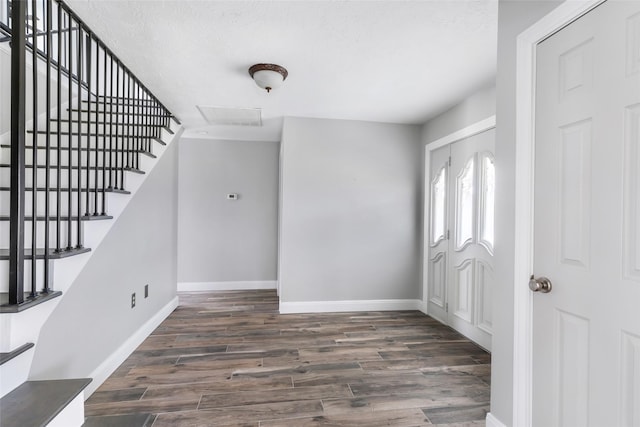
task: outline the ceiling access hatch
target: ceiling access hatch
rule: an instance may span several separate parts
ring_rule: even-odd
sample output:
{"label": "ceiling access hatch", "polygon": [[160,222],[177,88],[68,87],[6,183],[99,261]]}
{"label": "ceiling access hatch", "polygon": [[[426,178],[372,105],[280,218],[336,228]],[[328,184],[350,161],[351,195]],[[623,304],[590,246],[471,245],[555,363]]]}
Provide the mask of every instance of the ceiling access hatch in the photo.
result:
{"label": "ceiling access hatch", "polygon": [[238,108],[226,107],[204,106],[196,106],[208,124],[213,125],[251,126],[256,127],[262,126],[262,118],[261,114],[262,110],[259,108]]}

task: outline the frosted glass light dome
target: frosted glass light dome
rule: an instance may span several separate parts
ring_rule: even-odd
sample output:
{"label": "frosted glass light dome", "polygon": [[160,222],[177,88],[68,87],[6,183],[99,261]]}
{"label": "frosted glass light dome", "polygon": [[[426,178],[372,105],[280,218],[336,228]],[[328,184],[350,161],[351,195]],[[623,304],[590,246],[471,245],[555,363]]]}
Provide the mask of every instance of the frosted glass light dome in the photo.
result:
{"label": "frosted glass light dome", "polygon": [[286,69],[276,64],[256,64],[249,68],[249,73],[252,77],[258,86],[264,89],[268,92],[279,87],[287,77],[288,73]]}

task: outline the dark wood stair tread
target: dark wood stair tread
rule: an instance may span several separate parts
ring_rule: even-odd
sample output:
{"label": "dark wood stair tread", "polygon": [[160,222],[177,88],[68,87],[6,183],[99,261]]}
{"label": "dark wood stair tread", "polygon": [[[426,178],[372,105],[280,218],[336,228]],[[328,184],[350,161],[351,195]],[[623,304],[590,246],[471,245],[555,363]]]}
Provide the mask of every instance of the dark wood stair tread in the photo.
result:
{"label": "dark wood stair tread", "polygon": [[72,401],[82,392],[91,381],[90,378],[77,379],[36,381],[27,381],[0,399],[0,424],[4,427],[44,427],[50,422]]}
{"label": "dark wood stair tread", "polygon": [[[127,134],[113,133],[115,134],[102,133],[80,132],[73,131],[71,132],[65,131],[59,132],[56,130],[52,130],[48,133],[52,136],[58,136],[56,135],[66,136],[78,136],[78,134],[82,137],[98,137],[102,138],[105,137],[130,138],[139,138],[151,140],[155,141],[162,144],[166,145],[162,140],[156,137],[145,135],[132,134],[132,135]],[[38,130],[36,133],[40,135],[46,135],[48,132],[45,130]],[[35,132],[31,129],[25,131],[29,134],[33,134]]]}
{"label": "dark wood stair tread", "polygon": [[91,416],[86,418],[82,427],[151,427],[154,417],[149,413],[141,413],[139,414],[113,415],[101,416]]}
{"label": "dark wood stair tread", "polygon": [[[113,219],[113,216],[99,214],[101,215],[84,215],[80,216],[80,221],[92,221],[109,220]],[[11,217],[6,215],[0,215],[0,221],[10,221]],[[69,216],[61,216],[60,221],[69,221]],[[36,219],[38,221],[45,221],[45,216],[37,216]],[[25,221],[33,221],[33,216],[25,216]],[[49,221],[56,221],[58,217],[54,216],[49,216]],[[72,216],[70,221],[78,221],[78,216]]]}
{"label": "dark wood stair tread", "polygon": [[[138,153],[143,154],[151,158],[156,158],[158,157],[148,151],[144,150],[133,150],[129,149],[123,150],[110,150],[106,148],[96,148],[92,147],[90,148],[82,147],[80,151],[100,151],[98,152],[107,151],[107,152],[111,151]],[[11,144],[0,144],[0,148],[11,148]],[[47,148],[46,146],[38,145],[35,149],[42,150],[46,150]],[[60,149],[64,151],[69,150],[69,146],[61,146]],[[48,148],[52,150],[57,150],[58,147],[53,145]],[[34,149],[33,145],[26,145],[25,148],[28,149]],[[71,147],[72,150],[77,151],[77,147]]]}
{"label": "dark wood stair tread", "polygon": [[[128,115],[142,117],[153,117],[168,118],[172,118],[172,116],[170,115],[158,114],[147,114],[139,113],[115,112],[115,111],[111,113],[113,114],[122,115]],[[95,111],[91,110],[73,108],[71,109],[67,109],[67,111],[77,112],[88,113],[95,113]]]}
{"label": "dark wood stair tread", "polygon": [[34,347],[34,343],[27,343],[9,352],[0,352],[0,365],[4,364],[30,349]]}
{"label": "dark wood stair tread", "polygon": [[26,292],[25,295],[24,302],[18,305],[9,305],[9,293],[0,293],[0,313],[14,313],[21,312],[40,304],[58,297],[63,293],[59,291],[51,291],[47,293],[38,293],[36,297],[30,298]]}
{"label": "dark wood stair tread", "polygon": [[[116,167],[104,167],[100,166],[96,168],[95,166],[90,166],[88,169],[94,171],[97,169],[100,170],[107,170],[111,171],[116,170],[122,170],[134,173],[141,174],[145,174],[145,171],[137,168],[129,167],[120,168]],[[0,168],[10,168],[11,164],[0,164]],[[39,164],[37,167],[39,169],[46,169],[46,165]],[[63,170],[69,169],[69,166],[64,165],[59,168]],[[50,170],[55,170],[59,167],[50,165]],[[25,165],[26,168],[31,169],[34,167],[31,165]],[[72,166],[71,169],[79,169],[78,166]],[[86,171],[87,167],[85,166],[79,168]]]}
{"label": "dark wood stair tread", "polygon": [[[90,193],[98,192],[100,193],[104,192],[111,193],[123,194],[127,195],[132,193],[126,190],[114,189],[110,189],[89,189]],[[51,192],[57,192],[59,188],[55,187],[50,187],[49,190]],[[0,191],[10,191],[10,187],[0,187]],[[36,190],[41,192],[46,190],[44,187],[37,187]],[[69,188],[61,188],[60,191],[63,192],[69,192]],[[33,187],[26,187],[25,190],[30,192],[33,191]],[[79,191],[82,193],[86,193],[88,189],[84,188]],[[72,188],[71,191],[77,193],[79,189],[75,188]]]}
{"label": "dark wood stair tread", "polygon": [[[49,255],[49,259],[61,259],[86,253],[90,252],[92,248],[83,247],[79,248],[65,249],[59,252],[56,252],[55,249],[49,249],[48,253]],[[9,249],[0,249],[0,260],[9,260]],[[45,250],[42,248],[38,248],[36,251],[36,259],[45,259]],[[24,254],[24,258],[31,258],[32,254],[32,249],[25,249]]]}

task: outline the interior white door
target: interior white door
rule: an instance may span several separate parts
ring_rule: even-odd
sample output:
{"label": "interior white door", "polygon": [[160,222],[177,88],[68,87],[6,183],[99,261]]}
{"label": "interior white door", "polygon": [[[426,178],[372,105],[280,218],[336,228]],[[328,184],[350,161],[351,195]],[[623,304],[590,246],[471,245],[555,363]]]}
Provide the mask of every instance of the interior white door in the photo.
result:
{"label": "interior white door", "polygon": [[448,324],[475,342],[487,349],[491,350],[492,318],[492,291],[494,279],[493,266],[495,175],[494,156],[495,130],[492,129],[451,144],[449,215],[450,230],[448,278]]}
{"label": "interior white door", "polygon": [[[537,49],[534,247],[534,271],[537,279],[547,276],[552,284],[550,293],[537,292],[533,297],[533,425],[539,427],[640,426],[640,2],[610,0],[539,44]],[[539,280],[531,283],[534,288],[545,283]]]}
{"label": "interior white door", "polygon": [[429,194],[430,199],[429,228],[428,273],[428,303],[427,312],[433,317],[444,323],[448,323],[446,310],[447,298],[447,272],[449,256],[449,214],[449,172],[450,144],[431,152],[430,159]]}

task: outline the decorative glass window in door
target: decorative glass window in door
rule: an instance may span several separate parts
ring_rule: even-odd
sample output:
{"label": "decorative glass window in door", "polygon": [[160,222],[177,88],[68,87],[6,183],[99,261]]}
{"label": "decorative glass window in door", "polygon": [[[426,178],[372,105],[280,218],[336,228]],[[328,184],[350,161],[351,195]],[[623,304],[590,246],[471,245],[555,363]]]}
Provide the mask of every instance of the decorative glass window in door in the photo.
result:
{"label": "decorative glass window in door", "polygon": [[455,244],[455,249],[458,251],[473,241],[474,229],[474,190],[475,156],[472,156],[467,162],[456,179],[456,195],[455,218],[456,223]]}
{"label": "decorative glass window in door", "polygon": [[493,255],[494,241],[495,196],[495,164],[493,156],[487,152],[479,153],[480,177],[480,183],[479,194],[480,198],[479,203],[480,210],[479,215],[479,243],[486,247],[489,252]]}
{"label": "decorative glass window in door", "polygon": [[444,165],[435,176],[431,184],[431,245],[436,246],[439,242],[445,238],[446,208],[446,186],[447,180],[446,168]]}

